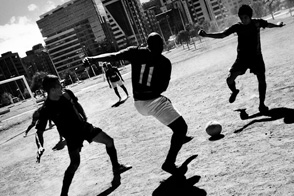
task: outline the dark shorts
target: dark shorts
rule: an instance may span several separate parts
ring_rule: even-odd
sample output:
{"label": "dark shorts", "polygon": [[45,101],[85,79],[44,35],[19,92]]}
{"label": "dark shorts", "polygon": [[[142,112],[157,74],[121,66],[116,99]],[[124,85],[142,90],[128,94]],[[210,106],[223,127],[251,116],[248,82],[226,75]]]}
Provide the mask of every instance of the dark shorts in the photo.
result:
{"label": "dark shorts", "polygon": [[238,75],[243,75],[246,71],[248,68],[250,71],[250,72],[256,75],[263,74],[265,74],[265,64],[262,55],[252,56],[247,55],[249,56],[245,57],[237,57],[236,61],[235,61],[230,70],[230,73],[234,73],[238,72],[240,74]]}
{"label": "dark shorts", "polygon": [[102,133],[102,129],[98,128],[99,127],[96,127],[89,123],[85,123],[84,129],[83,130],[85,133],[85,140],[86,140],[90,143],[92,142],[93,138],[97,136],[101,131]]}
{"label": "dark shorts", "polygon": [[68,151],[70,152],[70,151],[78,149],[79,149],[80,151],[83,146],[83,141],[85,140],[89,142],[90,143],[92,142],[94,137],[96,137],[101,131],[102,133],[102,129],[98,128],[87,122],[86,122],[83,128],[82,133],[80,138],[73,139],[69,141],[67,140]]}

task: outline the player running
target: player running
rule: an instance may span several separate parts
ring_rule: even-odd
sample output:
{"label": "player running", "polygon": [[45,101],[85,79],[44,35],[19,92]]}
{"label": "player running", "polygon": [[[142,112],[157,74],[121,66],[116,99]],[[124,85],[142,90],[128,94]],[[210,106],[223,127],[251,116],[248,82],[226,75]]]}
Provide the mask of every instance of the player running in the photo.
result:
{"label": "player running", "polygon": [[226,80],[229,88],[232,92],[229,100],[230,104],[234,102],[240,90],[236,88],[235,80],[239,75],[243,75],[247,69],[250,69],[250,72],[256,75],[258,80],[259,102],[259,111],[262,113],[266,112],[270,109],[265,105],[266,89],[267,85],[266,83],[265,70],[265,66],[261,50],[260,35],[260,29],[263,28],[283,27],[285,25],[282,23],[278,24],[278,25],[270,23],[265,20],[261,19],[252,19],[253,9],[248,5],[243,5],[239,8],[238,15],[241,21],[242,22],[233,25],[227,29],[222,32],[214,33],[207,33],[203,30],[199,30],[199,35],[204,37],[217,38],[223,38],[228,36],[234,33],[237,33],[238,37],[237,58],[231,68],[228,76]]}
{"label": "player running", "polygon": [[127,96],[128,97],[129,97],[128,92],[126,88],[123,83],[124,81],[119,71],[116,67],[114,67],[109,63],[105,63],[104,62],[103,67],[105,71],[105,75],[110,88],[113,88],[115,93],[119,98],[119,102],[121,101],[121,97],[118,91],[117,86],[119,86],[123,89]]}
{"label": "player running", "polygon": [[114,176],[113,185],[121,182],[118,182],[116,176],[130,168],[119,163],[117,157],[117,153],[113,139],[100,129],[87,122],[87,118],[85,113],[77,98],[72,91],[66,89],[62,90],[62,87],[57,76],[53,75],[47,75],[43,81],[43,88],[49,94],[43,106],[40,110],[39,120],[36,126],[37,130],[36,135],[36,143],[38,148],[37,155],[37,162],[40,162],[40,159],[44,151],[43,144],[44,143],[43,134],[48,119],[52,119],[61,135],[66,139],[70,160],[70,164],[65,172],[63,182],[61,193],[61,196],[67,196],[69,188],[75,173],[80,164],[80,152],[82,148],[84,139],[90,143],[93,141],[99,143],[105,144],[107,152],[110,158],[112,165]]}
{"label": "player running", "polygon": [[170,147],[165,161],[162,166],[162,169],[167,172],[173,174],[177,174],[181,173],[175,164],[177,155],[183,144],[191,140],[192,138],[186,136],[187,130],[187,125],[184,119],[178,111],[173,106],[170,100],[161,94],[166,90],[169,84],[172,68],[170,60],[161,54],[163,50],[163,41],[161,37],[158,33],[151,33],[148,37],[147,41],[148,47],[138,47],[132,46],[118,52],[102,54],[97,56],[87,57],[83,60],[85,64],[89,64],[91,60],[102,61],[110,61],[127,60],[131,62],[133,94],[134,100],[134,104],[139,113],[145,116],[153,116],[173,131]]}
{"label": "player running", "polygon": [[[24,137],[27,137],[28,132],[35,126],[39,118],[39,111],[41,108],[41,107],[39,108],[33,112],[32,118],[32,122],[31,123],[28,127],[25,132]],[[54,128],[54,123],[53,125],[51,120],[49,120],[49,128],[50,130],[53,126]],[[60,135],[60,141],[62,141],[62,137]]]}

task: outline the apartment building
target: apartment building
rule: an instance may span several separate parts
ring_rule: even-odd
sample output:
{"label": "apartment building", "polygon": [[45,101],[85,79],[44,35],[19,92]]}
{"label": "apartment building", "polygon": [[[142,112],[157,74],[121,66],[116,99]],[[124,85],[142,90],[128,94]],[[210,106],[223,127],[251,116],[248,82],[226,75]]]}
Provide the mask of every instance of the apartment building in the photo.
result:
{"label": "apartment building", "polygon": [[141,4],[139,0],[102,0],[102,3],[105,9],[110,26],[119,49],[125,48],[130,45],[139,45],[144,44],[147,38],[147,34],[145,22],[144,15]]}
{"label": "apartment building", "polygon": [[98,3],[94,0],[71,0],[40,16],[40,20],[36,22],[44,39],[46,46],[48,52],[59,76],[66,72],[68,70],[74,70],[82,65],[82,58],[87,55],[96,55],[105,52],[112,51],[116,47],[116,43],[112,36],[112,32],[108,30],[109,26],[104,17],[100,15],[98,8]]}

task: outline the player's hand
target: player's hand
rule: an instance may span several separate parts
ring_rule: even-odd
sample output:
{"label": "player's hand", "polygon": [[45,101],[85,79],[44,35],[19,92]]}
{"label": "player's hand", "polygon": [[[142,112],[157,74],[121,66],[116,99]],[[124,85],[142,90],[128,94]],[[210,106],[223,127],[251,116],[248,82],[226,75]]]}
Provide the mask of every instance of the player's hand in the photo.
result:
{"label": "player's hand", "polygon": [[277,25],[280,27],[282,27],[286,25],[282,22],[278,22]]}
{"label": "player's hand", "polygon": [[201,28],[198,32],[198,35],[204,37],[206,34],[206,32],[202,29]]}
{"label": "player's hand", "polygon": [[36,162],[39,163],[40,163],[41,156],[42,156],[45,150],[43,147],[39,147],[39,148],[37,152]]}

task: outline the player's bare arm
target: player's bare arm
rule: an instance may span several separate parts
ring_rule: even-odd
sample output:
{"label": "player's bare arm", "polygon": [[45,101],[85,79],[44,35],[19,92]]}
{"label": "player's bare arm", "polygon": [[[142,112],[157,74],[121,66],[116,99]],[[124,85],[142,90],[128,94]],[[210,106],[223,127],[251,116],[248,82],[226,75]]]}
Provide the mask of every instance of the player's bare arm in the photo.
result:
{"label": "player's bare arm", "polygon": [[76,102],[75,105],[78,111],[82,116],[85,121],[87,121],[87,117],[83,108],[79,102]]}
{"label": "player's bare arm", "polygon": [[284,22],[279,22],[276,24],[272,23],[268,23],[267,27],[269,28],[273,28],[282,27],[286,25],[287,24],[282,23]]}
{"label": "player's bare arm", "polygon": [[119,71],[118,70],[116,71],[121,80],[124,81]]}
{"label": "player's bare arm", "polygon": [[37,130],[36,134],[35,135],[35,139],[38,150],[37,151],[37,155],[36,160],[37,158],[36,162],[39,163],[40,163],[41,156],[44,154],[42,153],[46,150],[43,147],[44,141],[43,134],[44,130],[39,130],[41,129]]}
{"label": "player's bare arm", "polygon": [[109,62],[110,61],[116,61],[120,59],[117,59],[117,56],[118,52],[113,52],[115,53],[109,53],[101,54],[96,56],[86,57],[83,59],[83,63],[85,64],[89,63],[87,64],[91,64],[91,62],[101,61],[99,62],[105,61]]}
{"label": "player's bare arm", "polygon": [[225,31],[216,33],[208,33],[206,32],[202,29],[198,31],[198,34],[203,37],[207,37],[211,38],[220,39],[228,36],[228,35]]}

